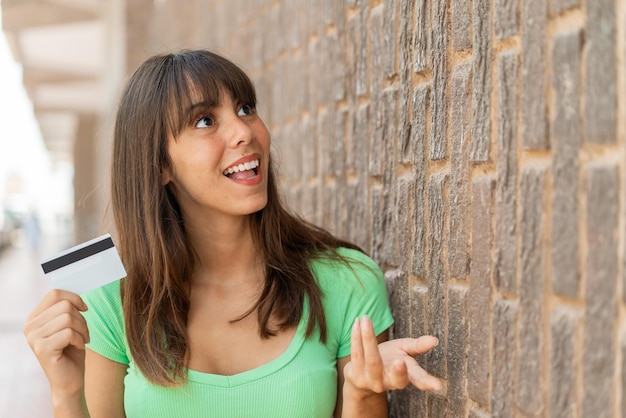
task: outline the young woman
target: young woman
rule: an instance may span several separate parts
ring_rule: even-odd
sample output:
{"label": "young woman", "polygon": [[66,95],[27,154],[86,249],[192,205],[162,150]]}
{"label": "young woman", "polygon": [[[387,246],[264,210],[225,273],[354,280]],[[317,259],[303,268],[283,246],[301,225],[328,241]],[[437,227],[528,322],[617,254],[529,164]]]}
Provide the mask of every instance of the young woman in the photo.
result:
{"label": "young woman", "polygon": [[112,206],[119,249],[128,277],[81,296],[66,291],[52,290],[31,314],[24,331],[49,380],[55,417],[220,417],[387,417],[386,390],[405,388],[410,383],[423,390],[438,390],[442,383],[419,367],[413,356],[431,350],[438,342],[431,336],[386,341],[392,321],[382,274],[374,262],[354,246],[288,213],[279,200],[270,152],[270,134],[256,111],[255,89],[243,70],[219,55],[201,50],[151,57],[135,72],[124,91],[117,115],[112,163]]}

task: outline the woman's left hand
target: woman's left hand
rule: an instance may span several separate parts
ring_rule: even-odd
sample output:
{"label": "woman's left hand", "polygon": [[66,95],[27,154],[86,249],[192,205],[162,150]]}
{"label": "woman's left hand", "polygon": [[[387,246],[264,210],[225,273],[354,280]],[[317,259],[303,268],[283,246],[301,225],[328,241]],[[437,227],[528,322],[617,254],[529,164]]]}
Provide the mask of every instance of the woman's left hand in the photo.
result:
{"label": "woman's left hand", "polygon": [[442,389],[442,384],[439,379],[427,373],[417,362],[414,357],[428,352],[438,344],[437,338],[430,336],[423,336],[416,339],[412,338],[404,338],[387,341],[379,344],[376,338],[370,318],[364,317],[356,320],[351,333],[351,358],[344,368],[345,383],[360,391],[379,393],[389,390],[403,389],[410,383],[422,390],[436,391]]}

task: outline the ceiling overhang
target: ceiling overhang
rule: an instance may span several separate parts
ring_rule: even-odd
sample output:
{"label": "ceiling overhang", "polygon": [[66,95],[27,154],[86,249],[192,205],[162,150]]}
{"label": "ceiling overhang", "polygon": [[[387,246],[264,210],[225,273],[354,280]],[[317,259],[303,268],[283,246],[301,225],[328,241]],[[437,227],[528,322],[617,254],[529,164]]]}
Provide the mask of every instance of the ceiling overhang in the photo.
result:
{"label": "ceiling overhang", "polygon": [[97,113],[103,109],[104,103],[103,80],[105,64],[105,41],[106,31],[103,13],[103,0],[2,0],[2,25],[15,60],[22,65],[24,86],[33,104],[44,140],[53,160],[71,161],[74,141],[80,115],[86,113]]}

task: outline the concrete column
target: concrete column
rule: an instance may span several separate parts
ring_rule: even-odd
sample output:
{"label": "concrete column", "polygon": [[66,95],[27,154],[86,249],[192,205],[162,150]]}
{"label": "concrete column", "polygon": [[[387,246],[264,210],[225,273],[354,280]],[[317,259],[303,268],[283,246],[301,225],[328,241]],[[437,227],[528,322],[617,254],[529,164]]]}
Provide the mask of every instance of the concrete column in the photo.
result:
{"label": "concrete column", "polygon": [[74,205],[74,241],[81,242],[90,239],[98,235],[101,216],[95,193],[96,187],[99,180],[95,170],[96,162],[95,143],[94,139],[97,125],[97,116],[93,114],[80,114],[74,145],[74,193],[75,198]]}

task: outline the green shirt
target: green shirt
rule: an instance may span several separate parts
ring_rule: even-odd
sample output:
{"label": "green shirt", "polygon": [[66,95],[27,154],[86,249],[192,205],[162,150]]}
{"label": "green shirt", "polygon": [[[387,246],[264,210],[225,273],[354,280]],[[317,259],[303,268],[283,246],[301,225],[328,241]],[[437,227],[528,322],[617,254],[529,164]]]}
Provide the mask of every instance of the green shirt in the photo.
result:
{"label": "green shirt", "polygon": [[303,316],[292,341],[284,353],[277,358],[255,369],[229,376],[210,374],[188,370],[188,383],[175,388],[157,386],[146,380],[133,362],[125,335],[118,281],[88,293],[84,298],[90,309],[85,313],[90,331],[90,349],[113,361],[129,365],[124,382],[124,405],[127,418],[151,417],[214,418],[306,418],[331,417],[335,406],[337,391],[336,360],[350,354],[350,333],[356,317],[366,314],[371,318],[378,335],[394,323],[388,304],[385,282],[381,270],[368,256],[356,251],[343,248],[338,251],[351,262],[349,267],[343,263],[326,259],[316,260],[311,263],[312,271],[322,291],[328,333],[327,344],[321,344],[317,331],[312,338],[304,338],[308,314],[306,303]]}

